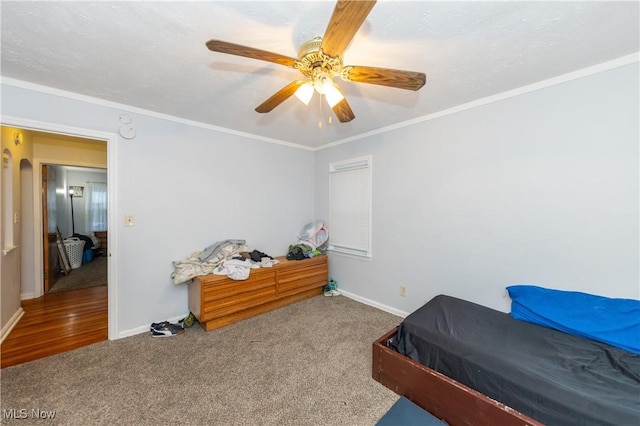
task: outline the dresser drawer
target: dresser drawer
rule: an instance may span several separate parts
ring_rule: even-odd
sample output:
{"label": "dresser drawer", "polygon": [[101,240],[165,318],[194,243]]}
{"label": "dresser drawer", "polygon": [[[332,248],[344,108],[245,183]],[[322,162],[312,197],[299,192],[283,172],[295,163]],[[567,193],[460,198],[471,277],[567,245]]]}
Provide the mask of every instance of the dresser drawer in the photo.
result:
{"label": "dresser drawer", "polygon": [[275,289],[276,276],[275,271],[266,269],[251,270],[250,279],[246,280],[234,280],[230,279],[225,276],[212,276],[218,279],[202,279],[202,285],[203,302],[207,303],[214,303],[218,300],[255,291],[270,287]]}
{"label": "dresser drawer", "polygon": [[326,285],[328,280],[328,272],[326,262],[322,262],[317,264],[307,265],[302,264],[297,267],[278,270],[277,275],[277,291],[278,297],[286,296]]}
{"label": "dresser drawer", "polygon": [[235,313],[264,303],[276,297],[275,271],[267,270],[251,270],[252,275],[250,280],[240,281],[236,281],[225,277],[221,280],[216,280],[204,283],[202,290],[202,295],[203,307],[201,317],[201,321],[206,321]]}
{"label": "dresser drawer", "polygon": [[275,285],[270,286],[219,299],[212,302],[205,302],[202,314],[201,321],[207,321],[240,312],[263,304],[274,299],[276,295]]}

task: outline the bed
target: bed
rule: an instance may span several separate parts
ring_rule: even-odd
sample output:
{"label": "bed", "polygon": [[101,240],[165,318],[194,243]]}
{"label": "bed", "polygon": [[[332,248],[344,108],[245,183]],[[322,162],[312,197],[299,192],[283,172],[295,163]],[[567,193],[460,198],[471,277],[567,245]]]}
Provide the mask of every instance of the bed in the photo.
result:
{"label": "bed", "polygon": [[505,313],[449,296],[439,295],[404,319],[399,326],[379,338],[373,345],[373,378],[451,425],[497,424],[532,425],[548,424],[553,425],[635,425],[640,424],[640,355],[603,343],[515,319]]}

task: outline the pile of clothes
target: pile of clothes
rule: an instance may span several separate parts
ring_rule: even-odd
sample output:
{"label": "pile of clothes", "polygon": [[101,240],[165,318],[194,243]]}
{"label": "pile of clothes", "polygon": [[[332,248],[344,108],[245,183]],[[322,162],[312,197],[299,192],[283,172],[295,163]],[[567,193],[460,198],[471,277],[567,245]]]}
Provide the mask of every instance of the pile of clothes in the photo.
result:
{"label": "pile of clothes", "polygon": [[289,246],[286,258],[289,260],[300,260],[320,255],[325,253],[328,245],[328,231],[325,225],[322,221],[316,220],[306,225],[302,230],[298,236],[298,242]]}
{"label": "pile of clothes", "polygon": [[197,276],[210,274],[225,275],[232,279],[239,280],[246,280],[249,276],[250,270],[262,267],[270,267],[279,262],[270,256],[247,246],[245,240],[233,239],[227,239],[210,245],[200,252],[196,252],[184,259],[172,262],[175,271],[170,275],[175,284],[187,283]]}
{"label": "pile of clothes", "polygon": [[240,252],[228,260],[224,260],[211,272],[216,275],[225,275],[230,278],[236,280],[244,280],[248,279],[251,269],[271,267],[279,261],[268,255],[257,250],[254,250],[250,252]]}

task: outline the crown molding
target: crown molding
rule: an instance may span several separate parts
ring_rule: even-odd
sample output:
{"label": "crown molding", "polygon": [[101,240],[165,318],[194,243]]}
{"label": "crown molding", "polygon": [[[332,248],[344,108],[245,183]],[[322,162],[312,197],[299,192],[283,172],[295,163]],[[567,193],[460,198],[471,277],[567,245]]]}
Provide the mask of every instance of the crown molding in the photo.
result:
{"label": "crown molding", "polygon": [[316,151],[333,147],[346,143],[394,130],[410,126],[454,114],[500,101],[568,82],[576,80],[606,71],[629,65],[640,61],[640,52],[636,52],[616,59],[551,78],[487,97],[473,101],[417,118],[381,128],[358,135],[329,143],[315,149]]}
{"label": "crown molding", "polygon": [[493,103],[585,77],[613,69],[640,62],[640,51],[616,59],[568,73],[548,79],[460,105],[430,114],[377,129],[357,135],[328,143],[317,147],[311,147],[290,142],[204,123],[185,119],[141,108],[131,106],[32,83],[2,76],[1,83],[7,85],[111,108],[205,129],[265,142],[311,151],[318,151],[394,130],[411,126],[442,117]]}

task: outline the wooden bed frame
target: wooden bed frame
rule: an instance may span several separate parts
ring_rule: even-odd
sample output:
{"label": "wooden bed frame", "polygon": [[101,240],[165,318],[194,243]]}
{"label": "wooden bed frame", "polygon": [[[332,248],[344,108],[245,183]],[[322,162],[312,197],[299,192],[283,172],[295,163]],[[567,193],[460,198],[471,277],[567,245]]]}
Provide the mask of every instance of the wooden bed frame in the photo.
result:
{"label": "wooden bed frame", "polygon": [[543,424],[454,380],[420,364],[388,347],[387,343],[398,331],[394,329],[385,334],[373,343],[372,375],[374,379],[398,394],[407,398],[436,417],[445,421],[451,426],[466,425],[521,425],[542,426]]}

